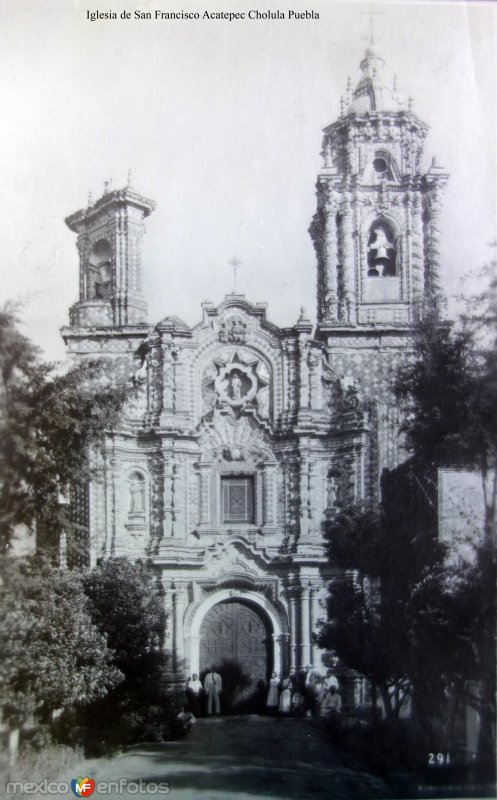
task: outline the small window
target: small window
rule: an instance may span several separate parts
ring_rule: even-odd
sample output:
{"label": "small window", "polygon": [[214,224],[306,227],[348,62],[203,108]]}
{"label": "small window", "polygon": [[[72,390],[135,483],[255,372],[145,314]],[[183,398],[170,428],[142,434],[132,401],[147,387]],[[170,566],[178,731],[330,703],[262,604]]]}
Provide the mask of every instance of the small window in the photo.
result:
{"label": "small window", "polygon": [[395,180],[395,175],[393,167],[394,163],[390,154],[383,151],[377,151],[374,156],[368,167],[368,175],[373,181],[375,183],[379,181],[390,181]]}
{"label": "small window", "polygon": [[373,167],[376,173],[381,174],[387,173],[388,169],[388,164],[384,157],[376,157],[373,162]]}
{"label": "small window", "polygon": [[253,524],[254,520],[254,486],[253,477],[233,476],[222,478],[222,501],[223,523],[242,523]]}

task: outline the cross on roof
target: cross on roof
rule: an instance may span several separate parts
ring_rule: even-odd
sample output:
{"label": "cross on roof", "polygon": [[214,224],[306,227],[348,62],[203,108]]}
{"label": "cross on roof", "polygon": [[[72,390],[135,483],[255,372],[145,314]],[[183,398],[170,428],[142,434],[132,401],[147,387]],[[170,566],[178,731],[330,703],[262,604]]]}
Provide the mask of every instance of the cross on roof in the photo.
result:
{"label": "cross on roof", "polygon": [[236,293],[237,285],[237,271],[242,262],[235,256],[234,255],[230,262],[228,262],[231,267],[233,268],[234,278],[234,286],[233,291],[234,295]]}
{"label": "cross on roof", "polygon": [[[361,12],[360,13],[368,16],[369,20],[369,44],[374,46],[376,43],[375,36],[375,32],[377,35],[377,24],[375,24],[379,22],[379,17],[383,17],[386,13],[382,11],[379,11],[370,4],[369,9]],[[364,40],[365,36],[360,37]]]}

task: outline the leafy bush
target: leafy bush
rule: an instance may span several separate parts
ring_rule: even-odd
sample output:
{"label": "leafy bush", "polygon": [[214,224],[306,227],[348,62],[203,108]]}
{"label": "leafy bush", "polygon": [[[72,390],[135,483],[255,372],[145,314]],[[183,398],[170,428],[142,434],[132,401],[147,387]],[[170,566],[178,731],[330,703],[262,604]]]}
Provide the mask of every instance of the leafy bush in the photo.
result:
{"label": "leafy bush", "polygon": [[77,722],[87,729],[84,739],[86,754],[100,755],[140,741],[161,741],[171,736],[172,730],[168,708],[171,696],[162,689],[162,674],[165,664],[161,647],[165,632],[166,615],[162,598],[150,570],[142,563],[133,563],[124,558],[115,558],[104,562],[84,576],[84,584],[93,620],[113,650],[113,661],[124,677],[123,683],[81,711]]}
{"label": "leafy bush", "polygon": [[83,591],[79,574],[71,571],[56,569],[40,556],[23,559],[4,558],[0,560],[0,605],[3,611],[3,620],[0,636],[2,659],[0,673],[0,703],[5,721],[17,727],[33,717],[38,722],[48,721],[53,710],[93,701],[118,684],[123,676],[114,664],[104,636],[91,621],[88,602]]}

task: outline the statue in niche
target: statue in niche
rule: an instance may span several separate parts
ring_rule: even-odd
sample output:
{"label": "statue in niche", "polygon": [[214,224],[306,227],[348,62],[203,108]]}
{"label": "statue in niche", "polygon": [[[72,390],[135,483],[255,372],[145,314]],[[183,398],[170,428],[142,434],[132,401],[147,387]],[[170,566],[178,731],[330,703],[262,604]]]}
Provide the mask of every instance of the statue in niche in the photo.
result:
{"label": "statue in niche", "polygon": [[233,400],[241,400],[241,381],[238,375],[235,373],[230,382],[232,391],[232,396]]}
{"label": "statue in niche", "polygon": [[145,509],[145,489],[143,476],[138,473],[133,473],[130,478],[129,485],[130,507],[130,513],[144,513]]}
{"label": "statue in niche", "polygon": [[331,292],[327,292],[325,299],[326,314],[327,318],[334,320],[336,318],[337,308],[337,299],[335,294]]}
{"label": "statue in niche", "polygon": [[329,511],[337,508],[337,504],[339,492],[339,487],[335,471],[329,471],[327,476],[326,499],[326,509]]}

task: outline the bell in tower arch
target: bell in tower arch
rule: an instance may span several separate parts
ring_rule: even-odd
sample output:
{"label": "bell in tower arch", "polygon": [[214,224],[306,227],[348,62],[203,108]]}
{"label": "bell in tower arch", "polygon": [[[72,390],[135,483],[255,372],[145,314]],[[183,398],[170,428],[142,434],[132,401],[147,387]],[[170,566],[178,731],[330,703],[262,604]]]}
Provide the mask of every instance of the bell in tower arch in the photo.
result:
{"label": "bell in tower arch", "polygon": [[368,276],[373,277],[392,277],[396,275],[396,259],[397,251],[395,234],[392,227],[385,221],[381,220],[373,223],[370,227],[368,241]]}
{"label": "bell in tower arch", "polygon": [[99,239],[92,249],[88,266],[88,272],[87,287],[88,299],[109,300],[111,291],[112,269],[112,254],[111,247],[108,241],[104,239]]}

